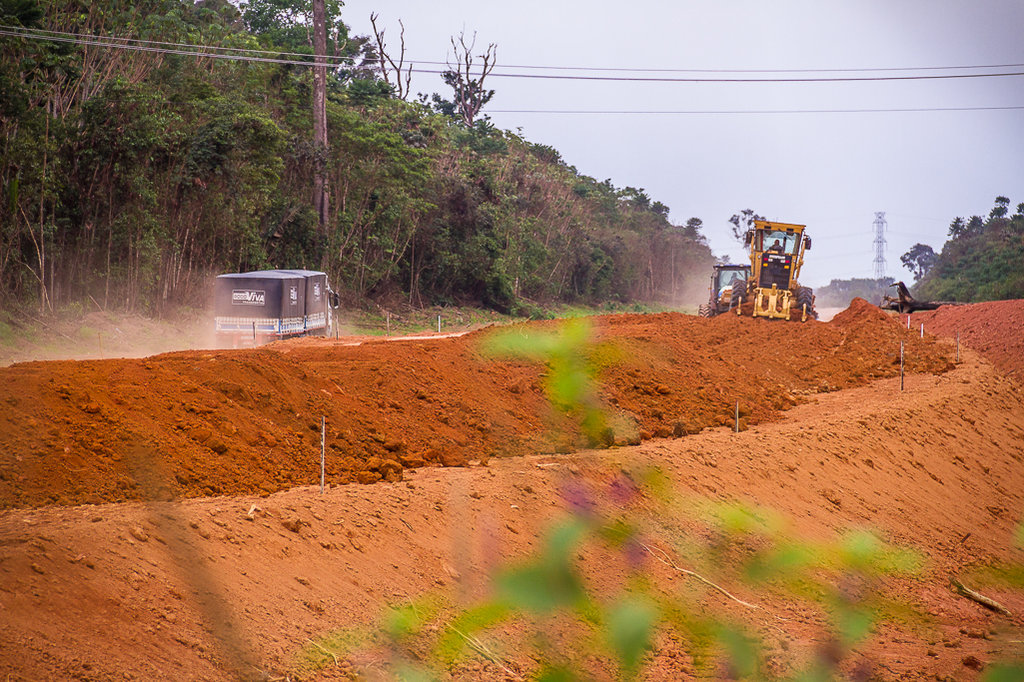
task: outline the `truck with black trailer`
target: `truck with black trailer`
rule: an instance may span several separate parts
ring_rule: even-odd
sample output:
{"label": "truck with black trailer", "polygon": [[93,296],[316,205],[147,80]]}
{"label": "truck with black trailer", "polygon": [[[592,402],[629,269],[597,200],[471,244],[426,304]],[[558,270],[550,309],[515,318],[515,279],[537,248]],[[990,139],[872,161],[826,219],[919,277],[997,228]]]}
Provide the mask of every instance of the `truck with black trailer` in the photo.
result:
{"label": "truck with black trailer", "polygon": [[285,270],[284,269],[222,274],[216,278],[214,288],[214,313],[215,333],[218,347],[236,347],[248,345],[258,345],[274,340],[300,336],[328,336],[332,327],[332,310],[338,308],[338,296],[330,289],[326,273],[308,270]]}

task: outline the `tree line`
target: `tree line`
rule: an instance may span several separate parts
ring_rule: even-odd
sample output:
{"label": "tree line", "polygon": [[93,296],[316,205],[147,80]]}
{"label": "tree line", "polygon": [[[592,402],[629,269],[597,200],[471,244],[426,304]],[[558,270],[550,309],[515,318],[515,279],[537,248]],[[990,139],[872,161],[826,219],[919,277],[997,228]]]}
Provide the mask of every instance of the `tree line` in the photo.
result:
{"label": "tree line", "polygon": [[[459,80],[452,75],[453,99],[407,101],[408,84],[380,69],[384,41],[349,35],[338,2],[327,2],[328,53],[332,56],[326,103],[329,143],[326,159],[318,159],[312,135],[312,69],[294,61],[312,61],[308,1],[254,0],[237,8],[224,0],[120,2],[0,0],[0,24],[85,36],[129,36],[160,44],[223,46],[280,53],[278,62],[231,61],[203,55],[117,49],[102,45],[0,36],[0,295],[5,307],[32,304],[49,311],[75,301],[156,314],[171,306],[205,303],[211,277],[218,273],[276,267],[322,269],[349,301],[399,296],[413,305],[475,303],[511,313],[549,302],[668,301],[699,299],[713,258],[695,218],[679,227],[668,221],[668,208],[635,187],[620,188],[581,174],[554,149],[493,126],[484,115],[467,120],[457,105]],[[320,229],[312,200],[316,162],[324,162],[329,195],[325,229]]]}
{"label": "tree line", "polygon": [[958,216],[950,223],[947,240],[938,254],[927,244],[915,244],[900,259],[914,274],[915,284],[912,291],[916,297],[926,300],[941,300],[971,302],[1024,298],[1024,203],[1017,204],[1014,214],[1010,213],[1011,200],[1005,196],[997,196],[987,217],[975,215],[967,219]]}

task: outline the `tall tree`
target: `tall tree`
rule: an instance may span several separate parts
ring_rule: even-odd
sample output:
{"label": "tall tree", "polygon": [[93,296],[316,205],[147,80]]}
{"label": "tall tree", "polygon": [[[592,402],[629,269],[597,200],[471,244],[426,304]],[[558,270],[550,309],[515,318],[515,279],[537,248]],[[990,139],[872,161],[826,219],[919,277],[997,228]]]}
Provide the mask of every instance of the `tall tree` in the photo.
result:
{"label": "tall tree", "polygon": [[990,219],[1001,218],[1005,218],[1009,213],[1009,209],[1010,199],[1004,196],[998,196],[995,200],[995,205],[990,212]]}
{"label": "tall tree", "polygon": [[[494,96],[494,90],[487,90],[484,82],[495,66],[497,45],[493,43],[489,44],[485,52],[475,56],[482,60],[479,75],[475,75],[474,51],[476,40],[475,32],[468,44],[463,30],[457,37],[451,37],[454,64],[448,61],[448,68],[442,75],[443,81],[453,89],[452,109],[457,118],[468,127],[472,127],[476,118],[481,110]],[[435,96],[435,104],[444,111],[444,101]]]}
{"label": "tall tree", "polygon": [[752,209],[744,209],[739,214],[735,214],[728,220],[733,226],[731,231],[735,239],[741,243],[745,243],[745,236],[748,230],[753,228],[755,220],[764,220],[764,217],[757,214]]}
{"label": "tall tree", "polygon": [[915,282],[921,279],[936,263],[937,257],[932,247],[924,244],[917,243],[901,256],[901,261],[913,274]]}
{"label": "tall tree", "polygon": [[962,217],[956,217],[951,223],[948,230],[948,237],[955,239],[961,236],[966,231],[966,223]]}

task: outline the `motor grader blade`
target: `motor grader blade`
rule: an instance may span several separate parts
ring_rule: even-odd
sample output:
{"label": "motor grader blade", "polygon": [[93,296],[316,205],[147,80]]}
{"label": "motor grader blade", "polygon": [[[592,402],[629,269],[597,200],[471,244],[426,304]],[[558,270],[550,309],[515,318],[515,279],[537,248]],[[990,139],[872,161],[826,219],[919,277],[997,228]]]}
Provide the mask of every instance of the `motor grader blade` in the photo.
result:
{"label": "motor grader blade", "polygon": [[[787,319],[792,322],[805,322],[810,319],[817,319],[813,310],[806,309],[802,306],[797,306],[794,302],[791,306],[787,317],[783,318],[776,316],[775,319]],[[754,317],[754,303],[751,301],[745,301],[739,306],[735,308],[736,314],[746,317]]]}

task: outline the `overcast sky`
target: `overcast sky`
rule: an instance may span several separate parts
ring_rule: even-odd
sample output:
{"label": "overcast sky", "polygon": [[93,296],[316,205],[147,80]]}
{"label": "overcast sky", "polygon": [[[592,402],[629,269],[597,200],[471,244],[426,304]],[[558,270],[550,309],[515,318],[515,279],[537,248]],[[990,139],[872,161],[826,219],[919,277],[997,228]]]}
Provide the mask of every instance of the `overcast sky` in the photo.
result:
{"label": "overcast sky", "polygon": [[[476,32],[478,52],[496,42],[498,67],[487,82],[497,93],[485,110],[496,125],[558,149],[567,163],[598,180],[610,178],[617,187],[635,186],[670,207],[674,224],[698,216],[714,253],[742,262],[745,252],[731,237],[728,217],[748,207],[772,220],[806,224],[815,243],[803,271],[803,283],[819,288],[834,278],[873,277],[873,223],[875,211],[887,212],[886,274],[911,282],[898,257],[919,241],[941,250],[950,221],[957,216],[987,215],[997,195],[1009,196],[1013,207],[1024,201],[1024,109],[866,113],[753,113],[593,114],[524,113],[531,110],[717,112],[1024,107],[1024,76],[860,82],[749,83],[640,82],[501,78],[498,72],[648,77],[749,78],[872,77],[1024,72],[1024,0],[776,0],[631,1],[518,0],[514,3],[450,0],[438,4],[412,0],[346,0],[343,17],[355,34],[370,34],[369,13],[377,11],[391,51],[397,56],[400,18],[405,25],[406,57],[426,70],[450,56],[450,35]],[[529,70],[519,66],[697,70],[802,70],[798,73],[674,73]],[[436,74],[413,74],[413,92],[451,94]],[[933,67],[1018,65],[1014,67],[954,70]],[[906,71],[861,71],[898,68],[930,69]]]}

